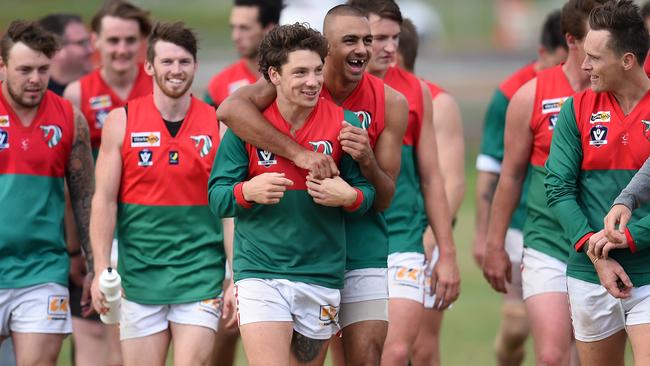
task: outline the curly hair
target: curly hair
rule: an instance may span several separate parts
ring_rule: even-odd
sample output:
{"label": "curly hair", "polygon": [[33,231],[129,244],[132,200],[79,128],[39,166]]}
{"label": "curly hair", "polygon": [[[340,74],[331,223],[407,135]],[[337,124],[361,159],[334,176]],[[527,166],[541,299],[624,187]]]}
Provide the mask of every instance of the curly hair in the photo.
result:
{"label": "curly hair", "polygon": [[56,52],[61,47],[55,35],[45,29],[36,22],[32,21],[16,20],[10,24],[7,31],[0,40],[0,55],[5,63],[8,61],[10,49],[17,43],[23,43],[33,50],[43,53],[47,58],[52,58]]}

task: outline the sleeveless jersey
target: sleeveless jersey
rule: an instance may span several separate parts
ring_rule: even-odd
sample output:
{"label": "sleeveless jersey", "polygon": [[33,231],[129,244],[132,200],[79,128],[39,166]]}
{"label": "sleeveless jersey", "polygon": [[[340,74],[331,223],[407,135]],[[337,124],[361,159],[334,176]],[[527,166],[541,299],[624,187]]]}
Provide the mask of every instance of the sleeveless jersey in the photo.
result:
{"label": "sleeveless jersey", "polygon": [[51,282],[67,286],[69,262],[63,233],[64,197],[64,180],[73,141],[74,127],[72,103],[47,90],[29,127],[24,127],[0,90],[0,201],[2,205],[0,212],[0,288],[21,288]]}
{"label": "sleeveless jersey", "polygon": [[431,95],[433,101],[438,95],[438,94],[446,92],[441,87],[434,83],[430,81],[424,79],[420,79],[427,85],[431,94]]}
{"label": "sleeveless jersey", "polygon": [[[234,281],[249,278],[285,279],[332,288],[342,288],[345,265],[346,243],[343,211],[350,210],[361,216],[371,207],[374,197],[374,189],[362,176],[357,165],[349,155],[343,153],[338,137],[343,119],[360,128],[359,119],[352,112],[346,111],[325,99],[320,99],[303,126],[292,134],[290,124],[284,120],[275,102],[263,114],[272,125],[306,148],[330,155],[340,167],[341,175],[350,185],[358,189],[357,201],[346,209],[322,206],[315,203],[307,191],[305,178],[308,172],[295,166],[291,161],[246,143],[237,137],[230,129],[226,132],[213,169],[209,184],[210,207],[221,217],[235,216]],[[285,173],[286,177],[293,181],[278,204],[267,205],[250,203],[243,199],[242,182],[267,172]]]}
{"label": "sleeveless jersey", "polygon": [[[596,93],[589,89],[573,96],[562,110],[558,127],[553,140],[552,153],[548,163],[549,176],[547,180],[549,200],[569,239],[568,243],[581,244],[589,232],[597,232],[603,228],[603,218],[609,211],[611,204],[650,155],[650,93],[646,93],[633,110],[626,117],[612,93],[606,92]],[[650,283],[650,251],[626,249],[614,249],[608,254],[622,266],[636,288]],[[600,282],[593,266],[583,251],[571,250],[566,275],[596,284]],[[638,234],[638,221],[650,215],[650,206],[646,205],[633,211],[628,227],[633,236],[648,241]],[[561,187],[557,186],[555,177],[562,177]]]}
{"label": "sleeveless jersey", "polygon": [[127,100],[123,100],[115,94],[111,87],[106,82],[101,75],[100,70],[102,69],[97,69],[80,79],[81,99],[81,111],[89,124],[91,141],[94,156],[96,157],[101,141],[101,131],[106,117],[111,110],[117,108],[122,107],[130,100],[152,93],[153,87],[153,81],[151,77],[145,73],[143,65],[138,65],[138,74],[135,80]]}
{"label": "sleeveless jersey", "polygon": [[568,257],[568,249],[567,240],[562,234],[561,227],[548,207],[545,191],[544,182],[546,174],[545,164],[549,154],[553,132],[561,108],[564,103],[574,92],[560,64],[551,68],[538,72],[537,79],[534,106],[530,122],[530,128],[533,134],[533,144],[530,158],[531,170],[531,183],[528,191],[527,216],[524,226],[524,240],[525,246],[530,247],[565,262]]}
{"label": "sleeveless jersey", "polygon": [[[387,225],[383,214],[372,209],[361,217],[354,217],[347,215],[346,220],[346,235],[347,247],[346,270],[350,270],[366,268],[383,268],[387,267],[388,243]],[[367,131],[372,148],[374,149],[378,139],[385,126],[385,86],[382,80],[368,73],[364,73],[363,77],[353,92],[342,104],[343,108],[353,111],[359,119],[362,127]],[[321,95],[325,99],[333,101],[332,96],[324,86]]]}
{"label": "sleeveless jersey", "polygon": [[256,82],[259,77],[250,71],[244,59],[240,59],[239,61],[227,67],[212,78],[208,86],[208,89],[206,95],[206,102],[218,106],[232,93],[239,88]]}
{"label": "sleeveless jersey", "polygon": [[126,297],[136,302],[144,304],[161,304],[184,303],[215,298],[219,294],[224,274],[224,260],[223,239],[220,222],[209,210],[207,199],[207,182],[219,142],[219,131],[215,112],[213,107],[194,98],[177,135],[173,138],[169,133],[159,112],[154,104],[153,94],[129,102],[127,106],[127,124],[121,152],[122,160],[122,172],[119,196],[118,221],[119,268]]}
{"label": "sleeveless jersey", "polygon": [[422,217],[425,213],[424,200],[421,191],[419,173],[417,167],[416,151],[421,129],[424,109],[422,89],[419,78],[395,66],[388,69],[384,79],[385,83],[404,95],[409,105],[408,125],[403,141],[400,173],[397,180],[396,189],[391,205],[385,213],[388,226],[389,238],[389,254],[399,252],[412,252],[423,253],[422,238],[426,225]]}

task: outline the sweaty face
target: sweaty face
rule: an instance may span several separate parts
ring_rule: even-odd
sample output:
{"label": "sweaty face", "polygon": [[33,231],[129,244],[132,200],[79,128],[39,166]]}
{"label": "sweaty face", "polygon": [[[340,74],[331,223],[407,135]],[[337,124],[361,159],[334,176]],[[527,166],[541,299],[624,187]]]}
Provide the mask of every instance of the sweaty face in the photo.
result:
{"label": "sweaty face", "polygon": [[348,81],[355,82],[360,81],[362,77],[372,53],[372,45],[373,39],[368,21],[365,17],[345,16],[337,16],[330,21],[327,25],[326,37],[330,43],[330,47],[326,63],[332,63],[337,71],[343,74]]}
{"label": "sweaty face", "polygon": [[67,70],[77,71],[85,74],[91,71],[93,67],[91,57],[93,50],[90,41],[89,34],[83,24],[74,22],[67,25],[64,34],[63,48],[60,50],[63,54]]}
{"label": "sweaty face", "polygon": [[103,67],[107,67],[118,73],[125,73],[137,67],[137,56],[144,40],[141,34],[137,21],[109,16],[105,16],[101,21],[101,27],[100,32],[97,36],[96,46],[100,53]]}
{"label": "sweaty face", "polygon": [[238,53],[241,57],[251,59],[257,57],[258,49],[260,43],[265,33],[265,31],[258,20],[259,11],[258,7],[252,6],[235,6],[232,11],[230,16],[231,38]]}
{"label": "sweaty face", "polygon": [[385,72],[388,67],[396,63],[396,55],[399,44],[399,37],[401,30],[398,22],[385,18],[381,18],[375,14],[370,14],[369,21],[373,38],[372,45],[372,57],[369,63],[368,68],[371,73]]}
{"label": "sweaty face", "polygon": [[153,76],[156,84],[164,94],[171,98],[179,98],[187,93],[192,84],[197,68],[197,64],[191,54],[183,48],[173,43],[162,41],[157,41],[154,47],[155,55],[153,63],[147,62],[146,67],[147,73]]}
{"label": "sweaty face", "polygon": [[19,42],[12,47],[9,52],[8,60],[4,60],[0,71],[5,74],[5,81],[2,86],[8,93],[10,98],[18,105],[24,108],[36,108],[40,103],[46,90],[49,79],[49,71],[51,59],[40,52],[33,50],[23,43]]}
{"label": "sweaty face", "polygon": [[323,83],[323,63],[320,57],[316,52],[305,50],[299,50],[289,53],[287,62],[281,66],[280,71],[270,67],[269,74],[271,80],[276,87],[278,97],[278,101],[302,108],[312,108],[317,104]]}
{"label": "sweaty face", "polygon": [[611,91],[617,87],[623,71],[622,57],[617,55],[609,46],[610,34],[608,30],[597,30],[599,31],[590,30],[584,40],[584,49],[585,57],[581,67],[589,74],[592,90],[596,92]]}

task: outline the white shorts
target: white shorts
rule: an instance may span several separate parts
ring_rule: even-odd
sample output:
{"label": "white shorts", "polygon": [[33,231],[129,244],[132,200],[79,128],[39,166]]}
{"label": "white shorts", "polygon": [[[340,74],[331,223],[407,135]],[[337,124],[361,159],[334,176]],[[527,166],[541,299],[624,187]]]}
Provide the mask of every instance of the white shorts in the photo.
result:
{"label": "white shorts", "polygon": [[509,228],[506,235],[505,240],[505,249],[512,263],[521,263],[523,255],[524,249],[523,233],[521,230]]}
{"label": "white shorts", "polygon": [[388,256],[388,284],[389,298],[402,298],[412,300],[420,303],[424,303],[424,271],[425,259],[424,254],[413,252],[406,252],[404,253],[393,253]]}
{"label": "white shorts", "polygon": [[179,304],[161,305],[149,305],[141,304],[122,298],[121,303],[120,334],[120,340],[144,337],[166,330],[169,326],[169,322],[173,322],[179,324],[200,326],[217,331],[223,303],[222,294],[216,298],[195,302]]}
{"label": "white shorts", "polygon": [[610,295],[602,285],[592,283],[569,277],[567,281],[572,321],[575,338],[583,342],[593,342],[602,340],[629,326],[650,323],[650,285],[632,288],[631,295],[628,299],[617,299]]}
{"label": "white shorts", "polygon": [[0,289],[0,336],[9,336],[11,332],[28,333],[63,334],[68,334],[72,332],[72,325],[70,312],[68,288],[56,283],[47,283],[23,288],[11,289]]}
{"label": "white shorts", "polygon": [[546,254],[528,247],[524,249],[523,261],[522,278],[523,300],[535,295],[552,292],[567,293],[566,272],[566,264],[559,260]]}
{"label": "white shorts", "polygon": [[340,290],[316,285],[282,279],[260,279],[251,278],[235,282],[235,292],[239,325],[268,321],[282,321],[293,322],[293,329],[304,336],[314,339],[328,339],[339,331],[338,315],[340,303]]}
{"label": "white shorts", "polygon": [[[436,299],[435,292],[432,291],[431,284],[431,280],[430,273],[425,272],[424,287],[424,307],[427,309],[433,309],[434,304]],[[439,256],[439,250],[437,245],[433,250],[430,267],[432,270],[438,260]],[[429,266],[425,265],[425,269]]]}
{"label": "white shorts", "polygon": [[345,271],[344,289],[341,292],[341,307],[339,313],[339,323],[342,328],[358,322],[370,320],[388,321],[387,308],[388,291],[387,272],[387,268],[367,268]]}

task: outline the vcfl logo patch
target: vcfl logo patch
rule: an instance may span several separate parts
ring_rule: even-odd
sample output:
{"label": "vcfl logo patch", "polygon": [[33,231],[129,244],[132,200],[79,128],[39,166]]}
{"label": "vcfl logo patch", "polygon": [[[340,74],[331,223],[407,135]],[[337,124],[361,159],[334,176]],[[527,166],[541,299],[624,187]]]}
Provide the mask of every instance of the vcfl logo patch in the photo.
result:
{"label": "vcfl logo patch", "polygon": [[138,154],[138,166],[146,167],[154,165],[153,164],[153,152],[150,150],[144,149],[146,150],[141,150]]}
{"label": "vcfl logo patch", "polygon": [[274,154],[275,153],[269,152],[271,151],[263,150],[258,148],[257,151],[258,161],[258,165],[260,165],[266,168],[268,168],[272,165],[278,164]]}
{"label": "vcfl logo patch", "polygon": [[598,148],[599,147],[608,143],[607,140],[608,128],[604,126],[600,125],[595,125],[597,126],[592,127],[590,131],[590,140],[589,144]]}

